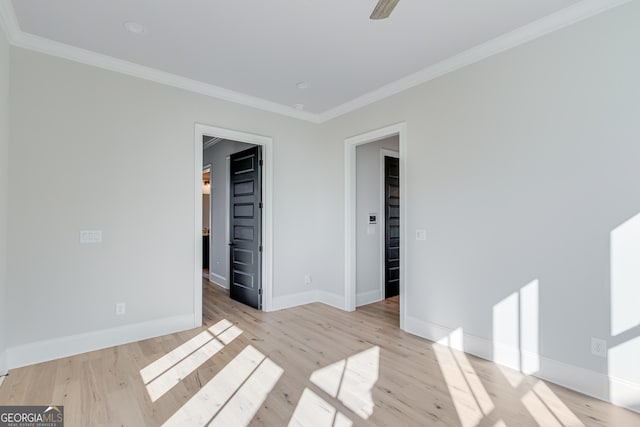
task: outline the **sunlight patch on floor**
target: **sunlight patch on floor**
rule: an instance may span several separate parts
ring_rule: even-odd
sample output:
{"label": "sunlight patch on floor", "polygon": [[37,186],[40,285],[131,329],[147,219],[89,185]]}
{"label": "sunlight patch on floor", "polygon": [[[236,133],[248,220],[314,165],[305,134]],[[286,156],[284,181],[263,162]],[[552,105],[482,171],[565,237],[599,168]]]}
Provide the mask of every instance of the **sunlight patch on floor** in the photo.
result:
{"label": "sunlight patch on floor", "polygon": [[[273,387],[284,371],[254,347],[250,345],[243,350],[207,383],[186,403],[163,424],[163,426],[204,426],[210,423],[214,425],[225,425],[244,426],[248,425],[257,410],[262,404]],[[223,417],[220,421],[212,420],[218,413]],[[249,403],[248,399],[256,399]]]}
{"label": "sunlight patch on floor", "polygon": [[485,416],[495,409],[495,405],[483,385],[480,379],[465,354],[459,351],[450,351],[456,360],[460,371],[463,375],[481,410]]}
{"label": "sunlight patch on floor", "polygon": [[[461,423],[462,427],[474,427],[496,407],[465,354],[457,350],[453,350],[442,344],[434,343],[433,349],[454,405]],[[454,331],[456,336],[462,336],[461,328],[459,331]]]}
{"label": "sunlight patch on floor", "polygon": [[150,364],[141,370],[140,373],[144,383],[147,384],[160,375],[182,360],[190,354],[213,339],[213,336],[208,331],[204,331],[154,362]]}
{"label": "sunlight patch on floor", "polygon": [[[379,368],[380,348],[376,346],[317,370],[311,374],[310,381],[332,398],[337,400],[365,421],[373,414],[374,406],[372,390],[379,377]],[[308,388],[305,388],[290,421],[288,426],[350,427],[354,423],[344,414],[339,411],[331,404]]]}
{"label": "sunlight patch on floor", "polygon": [[269,359],[265,358],[264,360],[222,409],[208,426],[216,426],[225,427],[232,426],[247,426],[255,415],[283,373],[285,371]]}
{"label": "sunlight patch on floor", "polygon": [[152,402],[156,401],[221,350],[229,343],[242,334],[242,330],[232,324],[228,320],[224,319],[214,325],[165,355],[141,370],[140,373]]}
{"label": "sunlight patch on floor", "polygon": [[580,420],[543,381],[538,381],[532,388],[533,391],[560,422],[565,427],[584,427],[584,424]]}
{"label": "sunlight patch on floor", "polygon": [[379,370],[379,355],[380,349],[376,346],[333,364],[312,373],[310,381],[328,394],[337,399],[363,419],[367,419],[373,414],[374,404],[372,394],[373,387],[378,380]]}
{"label": "sunlight patch on floor", "polygon": [[305,389],[295,409],[292,417],[288,425],[290,427],[306,427],[310,426],[319,427],[347,427],[353,425],[352,421],[348,419],[345,415],[337,411],[334,407],[308,388]]}

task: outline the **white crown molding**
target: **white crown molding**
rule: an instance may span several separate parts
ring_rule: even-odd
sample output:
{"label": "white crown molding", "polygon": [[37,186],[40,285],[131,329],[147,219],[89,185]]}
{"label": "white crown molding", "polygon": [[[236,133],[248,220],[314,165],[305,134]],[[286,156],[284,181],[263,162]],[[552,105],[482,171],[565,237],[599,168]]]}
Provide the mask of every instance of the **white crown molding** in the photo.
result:
{"label": "white crown molding", "polygon": [[324,112],[320,114],[300,111],[288,106],[223,88],[83,49],[30,34],[21,31],[12,4],[10,0],[0,0],[0,23],[12,45],[125,74],[246,106],[318,124],[338,117],[477,62],[578,22],[631,1],[632,0],[585,0],[503,35],[440,62]]}
{"label": "white crown molding", "polygon": [[12,4],[10,0],[0,0],[0,27],[4,32],[9,42],[13,43],[14,38],[20,33],[20,29]]}
{"label": "white crown molding", "polygon": [[120,73],[166,85],[246,106],[315,123],[319,122],[319,117],[312,113],[297,110],[291,107],[269,101],[184,77],[152,68],[72,46],[26,33],[22,33],[11,42],[15,46],[59,57],[92,66]]}
{"label": "white crown molding", "polygon": [[299,110],[288,106],[205,83],[149,67],[116,58],[59,42],[21,31],[12,4],[10,0],[0,0],[0,21],[10,43],[15,46],[89,65],[166,85],[269,112],[319,124],[320,116],[316,114]]}
{"label": "white crown molding", "polygon": [[632,0],[584,0],[578,3],[472,48],[410,75],[395,81],[382,87],[329,110],[321,114],[321,122],[325,122],[366,106],[396,94],[472,64],[530,41],[631,1]]}

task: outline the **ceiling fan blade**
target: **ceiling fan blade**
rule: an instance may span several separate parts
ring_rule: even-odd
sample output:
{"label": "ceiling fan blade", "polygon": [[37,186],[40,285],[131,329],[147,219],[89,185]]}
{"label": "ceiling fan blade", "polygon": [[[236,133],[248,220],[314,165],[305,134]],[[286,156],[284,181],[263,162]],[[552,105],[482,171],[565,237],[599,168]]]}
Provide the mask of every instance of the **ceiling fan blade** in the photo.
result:
{"label": "ceiling fan blade", "polygon": [[391,13],[399,1],[400,0],[379,0],[377,4],[370,17],[370,19],[384,19],[390,16]]}

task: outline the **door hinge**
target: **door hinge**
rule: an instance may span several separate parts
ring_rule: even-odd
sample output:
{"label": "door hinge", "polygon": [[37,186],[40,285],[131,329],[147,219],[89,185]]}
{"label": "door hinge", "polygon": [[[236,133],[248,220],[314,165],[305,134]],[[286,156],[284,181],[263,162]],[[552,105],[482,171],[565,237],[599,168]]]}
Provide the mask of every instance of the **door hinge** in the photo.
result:
{"label": "door hinge", "polygon": [[259,208],[262,209],[263,207],[263,203],[261,202],[259,202]]}
{"label": "door hinge", "polygon": [[259,295],[262,295],[263,293],[263,291],[261,287],[258,291]]}
{"label": "door hinge", "polygon": [[263,247],[261,244],[259,247],[259,252],[262,252],[263,251]]}
{"label": "door hinge", "polygon": [[262,159],[260,160],[259,161],[259,166],[263,166],[264,163]]}

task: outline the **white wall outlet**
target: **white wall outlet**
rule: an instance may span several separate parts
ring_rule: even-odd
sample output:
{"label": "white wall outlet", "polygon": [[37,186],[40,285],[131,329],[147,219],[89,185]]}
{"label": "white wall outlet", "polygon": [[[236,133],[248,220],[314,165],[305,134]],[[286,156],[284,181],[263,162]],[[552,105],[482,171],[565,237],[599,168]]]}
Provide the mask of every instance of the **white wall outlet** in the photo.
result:
{"label": "white wall outlet", "polygon": [[312,280],[311,275],[308,274],[304,276],[304,283],[307,284],[307,285],[312,283]]}
{"label": "white wall outlet", "polygon": [[417,231],[416,229],[416,240],[421,241],[425,241],[426,239],[426,230],[422,229],[418,229]]}
{"label": "white wall outlet", "polygon": [[591,342],[591,353],[596,356],[603,357],[607,358],[607,344],[605,340],[592,337]]}
{"label": "white wall outlet", "polygon": [[102,241],[102,231],[100,230],[81,230],[80,233],[80,243],[101,243]]}
{"label": "white wall outlet", "polygon": [[115,315],[117,316],[124,315],[126,312],[126,303],[122,302],[115,304]]}

